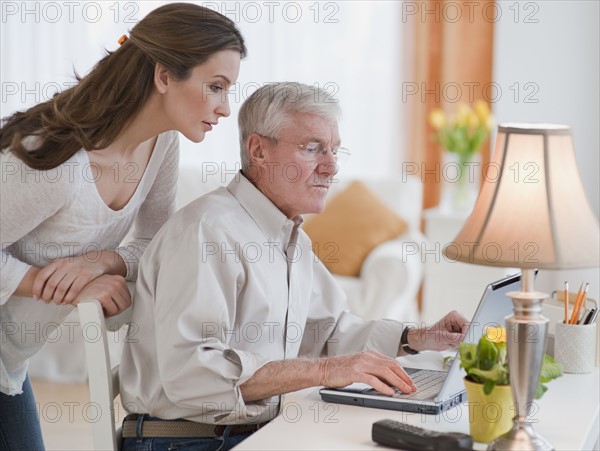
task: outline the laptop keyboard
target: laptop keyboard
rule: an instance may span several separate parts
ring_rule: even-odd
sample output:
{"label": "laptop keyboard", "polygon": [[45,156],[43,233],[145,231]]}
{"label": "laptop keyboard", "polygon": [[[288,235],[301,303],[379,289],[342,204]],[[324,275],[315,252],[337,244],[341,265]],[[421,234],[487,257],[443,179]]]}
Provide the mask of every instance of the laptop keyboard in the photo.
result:
{"label": "laptop keyboard", "polygon": [[392,396],[395,398],[404,399],[427,399],[432,397],[440,391],[445,380],[448,374],[447,372],[428,370],[420,370],[411,374],[412,379],[417,388],[418,391],[407,394],[402,393],[400,390],[396,389],[396,393]]}

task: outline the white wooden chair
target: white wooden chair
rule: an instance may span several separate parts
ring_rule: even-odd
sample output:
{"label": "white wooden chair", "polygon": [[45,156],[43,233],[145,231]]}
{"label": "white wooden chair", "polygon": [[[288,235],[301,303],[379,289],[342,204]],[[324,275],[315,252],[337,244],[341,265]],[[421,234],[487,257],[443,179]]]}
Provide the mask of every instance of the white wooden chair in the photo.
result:
{"label": "white wooden chair", "polygon": [[87,363],[90,400],[99,410],[99,416],[98,421],[92,423],[93,441],[94,449],[116,451],[121,448],[121,428],[116,428],[115,423],[114,401],[119,392],[119,378],[118,373],[119,365],[111,368],[107,337],[107,330],[115,331],[128,322],[131,315],[131,307],[115,317],[105,319],[100,302],[95,299],[81,301],[77,307],[79,314]]}

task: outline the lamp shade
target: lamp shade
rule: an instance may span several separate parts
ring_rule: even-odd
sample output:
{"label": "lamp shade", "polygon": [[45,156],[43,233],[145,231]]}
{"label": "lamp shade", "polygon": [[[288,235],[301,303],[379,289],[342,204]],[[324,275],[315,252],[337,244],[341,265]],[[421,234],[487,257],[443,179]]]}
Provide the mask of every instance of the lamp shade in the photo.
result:
{"label": "lamp shade", "polygon": [[480,193],[471,214],[454,241],[444,248],[444,254],[453,260],[481,265],[509,267],[561,269],[599,266],[599,224],[587,200],[577,169],[570,127],[562,125],[540,124],[504,124],[499,127],[493,159],[486,172]]}

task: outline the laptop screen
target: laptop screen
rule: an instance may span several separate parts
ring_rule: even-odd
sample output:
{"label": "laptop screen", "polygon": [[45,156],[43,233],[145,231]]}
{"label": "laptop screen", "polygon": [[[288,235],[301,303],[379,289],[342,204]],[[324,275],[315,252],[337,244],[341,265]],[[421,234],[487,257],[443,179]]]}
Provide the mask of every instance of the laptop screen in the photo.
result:
{"label": "laptop screen", "polygon": [[[507,296],[507,292],[519,290],[520,284],[520,274],[515,274],[490,284],[486,288],[473,317],[463,341],[469,343],[477,343],[487,327],[504,327],[506,317],[512,314],[513,310],[512,300]],[[438,395],[438,399],[442,399],[455,393],[464,390],[463,377],[467,375],[464,370],[459,367],[458,353],[450,368],[446,382]]]}
{"label": "laptop screen", "polygon": [[501,280],[488,285],[476,310],[466,335],[464,341],[470,343],[477,343],[487,327],[505,327],[505,318],[513,313],[513,307],[511,299],[507,296],[507,292],[519,290],[520,284],[520,274],[509,276]]}

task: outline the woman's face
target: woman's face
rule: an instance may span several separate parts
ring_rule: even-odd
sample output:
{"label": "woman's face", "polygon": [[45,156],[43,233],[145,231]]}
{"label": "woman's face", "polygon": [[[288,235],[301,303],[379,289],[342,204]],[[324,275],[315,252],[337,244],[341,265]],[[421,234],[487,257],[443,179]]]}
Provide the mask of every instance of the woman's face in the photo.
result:
{"label": "woman's face", "polygon": [[171,129],[177,130],[190,140],[196,143],[203,141],[205,134],[213,128],[221,117],[230,116],[230,110],[227,92],[231,85],[236,82],[239,73],[240,63],[240,53],[235,50],[223,50],[214,54],[204,63],[193,68],[189,78],[182,81],[177,81],[171,78],[162,96],[164,111]]}

